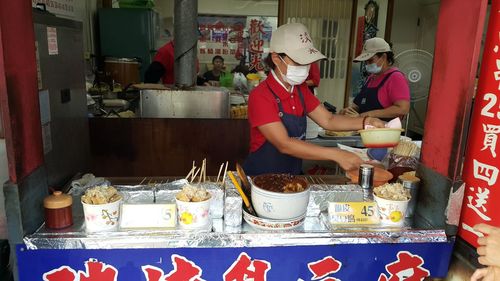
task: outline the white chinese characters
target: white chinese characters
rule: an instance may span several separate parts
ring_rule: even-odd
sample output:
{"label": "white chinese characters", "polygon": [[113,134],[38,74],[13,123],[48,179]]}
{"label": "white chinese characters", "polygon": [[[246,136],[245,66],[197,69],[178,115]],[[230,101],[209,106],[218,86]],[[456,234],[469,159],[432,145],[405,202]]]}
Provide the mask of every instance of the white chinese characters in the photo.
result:
{"label": "white chinese characters", "polygon": [[473,162],[473,169],[474,177],[476,178],[484,181],[490,186],[494,185],[496,183],[499,172],[499,170],[497,167],[482,163],[474,159]]}
{"label": "white chinese characters", "polygon": [[482,124],[485,135],[483,142],[483,148],[480,150],[483,151],[489,149],[493,157],[496,158],[496,146],[498,138],[498,134],[500,133],[500,126],[488,124]]}

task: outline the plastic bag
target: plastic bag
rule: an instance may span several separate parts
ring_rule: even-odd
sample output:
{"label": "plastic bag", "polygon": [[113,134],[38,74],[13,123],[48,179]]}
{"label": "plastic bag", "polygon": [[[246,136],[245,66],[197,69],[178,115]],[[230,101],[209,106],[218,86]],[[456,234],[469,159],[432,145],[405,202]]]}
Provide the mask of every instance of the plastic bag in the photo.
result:
{"label": "plastic bag", "polygon": [[409,171],[414,171],[418,168],[419,162],[419,158],[418,158],[414,156],[404,156],[393,153],[389,153],[387,159],[388,157],[388,171],[392,173],[393,175],[393,180],[395,180],[402,174]]}
{"label": "plastic bag", "polygon": [[226,73],[223,75],[221,74],[219,79],[221,88],[222,87],[227,87],[229,88],[233,86],[233,79],[234,79],[232,74],[230,73]]}
{"label": "plastic bag", "polygon": [[233,84],[234,88],[242,90],[247,90],[247,80],[244,74],[239,72],[235,72],[233,75]]}

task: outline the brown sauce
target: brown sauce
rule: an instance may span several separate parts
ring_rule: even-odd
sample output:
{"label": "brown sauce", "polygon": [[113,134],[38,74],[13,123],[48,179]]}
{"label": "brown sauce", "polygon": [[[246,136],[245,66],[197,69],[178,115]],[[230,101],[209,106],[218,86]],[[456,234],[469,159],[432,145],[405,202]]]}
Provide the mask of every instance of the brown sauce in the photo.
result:
{"label": "brown sauce", "polygon": [[307,183],[305,180],[289,174],[267,174],[263,175],[257,176],[253,179],[254,184],[259,187],[266,190],[274,192],[285,193],[295,193],[305,191],[308,187]]}

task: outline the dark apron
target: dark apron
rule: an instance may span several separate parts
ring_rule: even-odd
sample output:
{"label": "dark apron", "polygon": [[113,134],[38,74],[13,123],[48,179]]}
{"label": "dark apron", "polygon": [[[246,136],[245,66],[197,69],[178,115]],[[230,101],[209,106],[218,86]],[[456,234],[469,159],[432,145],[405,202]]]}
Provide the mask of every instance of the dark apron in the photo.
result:
{"label": "dark apron", "polygon": [[[258,175],[268,173],[287,173],[297,175],[302,173],[302,160],[282,153],[267,140],[260,148],[253,152],[251,152],[245,161],[244,166],[245,172],[249,175]],[[306,126],[306,108],[304,99],[301,90],[297,87],[301,103],[303,108],[303,112],[302,116],[297,116],[285,113],[280,100],[270,87],[266,82],[267,86],[275,98],[279,109],[279,115],[283,124],[287,130],[288,136],[301,140],[305,140]]]}
{"label": "dark apron", "polygon": [[[378,97],[378,91],[385,83],[392,74],[400,71],[393,71],[386,75],[379,85],[376,87],[371,87],[373,88],[368,87],[369,79],[364,85],[359,93],[355,98],[353,102],[358,106],[360,114],[366,112],[374,110],[383,109],[385,108],[380,104]],[[393,118],[388,118],[391,119]]]}

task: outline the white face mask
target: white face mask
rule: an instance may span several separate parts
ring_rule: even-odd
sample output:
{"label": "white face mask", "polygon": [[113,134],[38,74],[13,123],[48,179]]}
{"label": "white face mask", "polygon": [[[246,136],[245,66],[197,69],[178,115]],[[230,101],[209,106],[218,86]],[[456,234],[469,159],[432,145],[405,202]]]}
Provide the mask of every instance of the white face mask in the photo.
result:
{"label": "white face mask", "polygon": [[378,61],[371,64],[367,64],[366,63],[365,68],[368,73],[375,74],[377,74],[381,72],[382,68],[382,66],[378,66],[377,63]]}
{"label": "white face mask", "polygon": [[305,82],[309,74],[310,65],[301,65],[299,66],[289,65],[284,61],[282,57],[279,58],[287,65],[287,74],[285,75],[284,76],[278,66],[278,68],[284,81],[291,85],[299,85]]}

